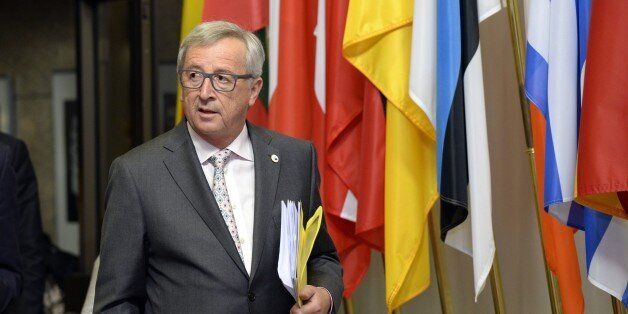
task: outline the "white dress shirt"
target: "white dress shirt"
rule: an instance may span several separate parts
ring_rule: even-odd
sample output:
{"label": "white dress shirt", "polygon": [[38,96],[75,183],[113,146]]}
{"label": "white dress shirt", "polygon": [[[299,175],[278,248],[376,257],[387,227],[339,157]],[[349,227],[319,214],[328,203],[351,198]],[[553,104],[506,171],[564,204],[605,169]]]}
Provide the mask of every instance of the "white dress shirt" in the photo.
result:
{"label": "white dress shirt", "polygon": [[[232,152],[227,160],[224,171],[227,190],[232,207],[234,219],[236,224],[241,245],[245,268],[250,275],[251,270],[253,239],[254,217],[254,201],[255,189],[254,158],[252,146],[246,124],[235,140],[226,147]],[[207,160],[213,155],[219,151],[220,149],[208,143],[199,136],[188,123],[187,126],[200,163],[209,186],[213,189],[213,179],[215,167]]]}

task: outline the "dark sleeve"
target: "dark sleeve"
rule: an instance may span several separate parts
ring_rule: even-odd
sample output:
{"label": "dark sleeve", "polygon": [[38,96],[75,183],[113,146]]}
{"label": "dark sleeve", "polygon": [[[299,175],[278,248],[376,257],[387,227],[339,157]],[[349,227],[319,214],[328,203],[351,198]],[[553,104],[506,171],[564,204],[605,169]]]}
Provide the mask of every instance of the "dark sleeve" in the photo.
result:
{"label": "dark sleeve", "polygon": [[7,313],[31,313],[36,314],[43,313],[43,296],[45,280],[45,253],[44,240],[39,203],[37,182],[34,170],[26,145],[21,141],[16,141],[13,147],[12,165],[16,175],[17,183],[17,200],[19,209],[18,238],[22,267],[23,285],[22,292],[16,301],[8,308]]}
{"label": "dark sleeve", "polygon": [[9,163],[8,155],[7,151],[0,149],[0,313],[4,310],[10,301],[19,294],[21,286],[21,281],[19,257],[19,251],[16,226],[18,212],[15,185],[15,175],[12,168]]}
{"label": "dark sleeve", "polygon": [[[308,284],[325,288],[331,293],[334,304],[334,312],[338,314],[344,288],[342,278],[342,268],[333,242],[326,229],[325,219],[323,219],[320,230],[314,245],[308,264]],[[321,204],[321,199],[319,191],[320,181],[320,177],[318,169],[316,152],[314,146],[310,144],[311,154],[311,177],[310,200],[308,217],[310,217]]]}
{"label": "dark sleeve", "polygon": [[137,188],[129,171],[120,159],[116,159],[111,165],[105,201],[106,210],[104,218],[101,239],[100,262],[95,293],[94,313],[144,313],[144,304],[146,299],[145,280],[146,275],[145,236],[144,222],[140,197]]}

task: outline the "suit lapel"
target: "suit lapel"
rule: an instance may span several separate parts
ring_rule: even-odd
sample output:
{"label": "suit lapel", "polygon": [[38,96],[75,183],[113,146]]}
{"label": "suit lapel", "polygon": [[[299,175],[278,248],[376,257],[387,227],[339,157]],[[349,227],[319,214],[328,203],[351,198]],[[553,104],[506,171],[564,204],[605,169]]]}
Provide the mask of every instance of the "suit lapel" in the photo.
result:
{"label": "suit lapel", "polygon": [[268,235],[269,230],[271,229],[272,215],[277,187],[281,161],[281,157],[278,150],[270,145],[272,138],[267,132],[249,123],[247,123],[254,154],[255,182],[254,228],[253,239],[253,248],[250,280],[253,280],[259,266]]}
{"label": "suit lapel", "polygon": [[164,146],[164,147],[172,152],[171,156],[165,159],[164,163],[173,178],[199,215],[227,252],[228,254],[244,275],[248,277],[245,267],[238,253],[232,238],[221,214],[218,206],[208,184],[196,154],[194,147],[187,130],[187,125],[184,119],[176,128],[172,141]]}

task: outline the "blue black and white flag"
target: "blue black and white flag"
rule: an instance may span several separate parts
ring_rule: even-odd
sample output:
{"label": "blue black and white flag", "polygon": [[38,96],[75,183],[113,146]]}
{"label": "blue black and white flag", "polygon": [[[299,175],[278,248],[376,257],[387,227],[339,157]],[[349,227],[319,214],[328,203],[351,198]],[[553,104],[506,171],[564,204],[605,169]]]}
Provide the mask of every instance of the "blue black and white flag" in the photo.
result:
{"label": "blue black and white flag", "polygon": [[[416,4],[428,8],[416,9],[411,68],[411,95],[435,125],[437,141],[437,174],[441,203],[441,235],[445,243],[473,257],[475,295],[477,299],[484,286],[493,262],[495,251],[492,226],[491,183],[480,42],[479,23],[501,9],[499,0],[447,0]],[[426,80],[435,79],[436,88]],[[436,20],[425,15],[436,13]],[[430,28],[418,26],[422,23]]]}

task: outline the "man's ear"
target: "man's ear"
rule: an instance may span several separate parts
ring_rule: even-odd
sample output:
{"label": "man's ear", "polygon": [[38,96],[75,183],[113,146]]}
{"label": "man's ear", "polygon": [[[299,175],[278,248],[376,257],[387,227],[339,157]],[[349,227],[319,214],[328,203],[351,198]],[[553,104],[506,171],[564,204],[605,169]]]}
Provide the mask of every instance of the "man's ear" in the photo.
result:
{"label": "man's ear", "polygon": [[254,79],[253,83],[251,83],[251,94],[249,100],[249,107],[252,107],[255,103],[261,91],[263,85],[263,81],[261,77],[259,77]]}

